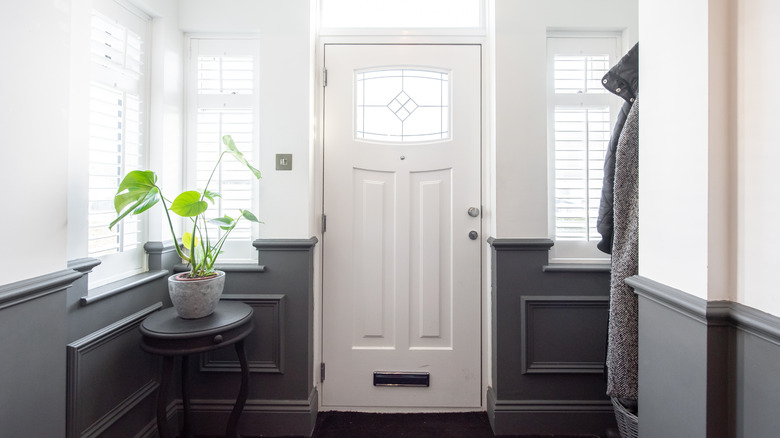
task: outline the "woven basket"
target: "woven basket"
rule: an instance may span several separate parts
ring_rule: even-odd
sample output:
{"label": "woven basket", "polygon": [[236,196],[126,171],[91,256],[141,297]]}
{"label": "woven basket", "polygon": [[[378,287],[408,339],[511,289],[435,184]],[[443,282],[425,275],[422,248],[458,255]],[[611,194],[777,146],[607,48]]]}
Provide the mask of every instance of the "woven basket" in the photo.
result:
{"label": "woven basket", "polygon": [[619,432],[622,438],[639,438],[638,421],[638,417],[626,409],[615,397],[611,399],[613,405]]}

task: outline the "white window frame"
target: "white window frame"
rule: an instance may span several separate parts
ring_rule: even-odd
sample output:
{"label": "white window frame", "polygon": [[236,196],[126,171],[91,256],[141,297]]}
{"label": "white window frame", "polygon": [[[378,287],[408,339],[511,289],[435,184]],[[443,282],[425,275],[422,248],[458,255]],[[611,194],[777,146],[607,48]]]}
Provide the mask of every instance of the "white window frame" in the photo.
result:
{"label": "white window frame", "polygon": [[[608,54],[610,68],[620,59],[622,36],[619,32],[591,32],[585,33],[563,32],[549,32],[547,36],[547,87],[548,153],[548,226],[550,235],[555,243],[549,254],[549,263],[608,263],[611,255],[601,252],[595,245],[602,239],[588,236],[585,240],[567,240],[556,237],[556,200],[555,185],[556,181],[555,156],[555,109],[557,105],[575,108],[587,105],[609,106],[610,116],[609,129],[611,133],[622,101],[620,98],[608,92],[594,98],[575,94],[561,96],[554,93],[554,55],[567,55]],[[588,103],[598,101],[598,104]]]}
{"label": "white window frame", "polygon": [[[237,141],[237,146],[256,168],[258,167],[260,152],[260,43],[259,38],[252,36],[220,35],[204,35],[190,34],[185,37],[189,55],[186,63],[185,100],[186,122],[186,139],[184,151],[185,170],[184,175],[185,190],[202,189],[197,183],[196,169],[198,114],[198,109],[202,107],[217,108],[229,108],[233,107],[250,108],[253,114],[252,143],[251,151]],[[251,55],[254,59],[254,81],[252,93],[243,95],[199,95],[197,89],[198,59],[200,55],[228,56],[232,55],[241,56]],[[259,238],[259,225],[243,220],[244,224],[250,224],[250,238],[237,240],[233,237],[235,230],[223,247],[223,252],[219,258],[219,264],[257,264],[257,252],[252,244],[255,239]],[[252,189],[250,205],[245,206],[262,220],[262,214],[259,210],[259,181],[251,181]],[[182,219],[182,230],[189,229],[189,221]],[[233,158],[226,156],[222,162],[230,162]],[[251,178],[251,173],[247,170],[247,178]],[[214,187],[209,187],[213,191],[220,191]]]}
{"label": "white window frame", "polygon": [[[144,47],[142,59],[142,71],[139,86],[139,98],[141,102],[141,148],[139,152],[141,156],[140,166],[144,167],[148,164],[150,81],[151,17],[133,5],[123,0],[93,0],[92,5],[93,10],[105,16],[115,20],[124,27],[132,30],[142,37]],[[97,257],[102,263],[95,268],[90,276],[89,285],[89,290],[148,271],[147,258],[144,248],[144,244],[148,235],[148,218],[144,216],[138,216],[138,225],[140,232],[137,245],[133,248],[110,254]],[[79,204],[82,211],[86,212],[89,204],[89,182],[86,180],[85,194],[76,198],[83,201]],[[90,73],[86,79],[86,85],[81,90],[91,90],[92,82],[103,83],[97,80],[94,69],[90,63]],[[89,166],[89,153],[85,152],[84,156]],[[82,121],[89,123],[89,113]],[[84,233],[83,238],[88,240],[88,233]],[[88,244],[85,243],[85,250],[88,254]],[[82,220],[87,221],[87,214]],[[83,228],[88,229],[88,225]]]}

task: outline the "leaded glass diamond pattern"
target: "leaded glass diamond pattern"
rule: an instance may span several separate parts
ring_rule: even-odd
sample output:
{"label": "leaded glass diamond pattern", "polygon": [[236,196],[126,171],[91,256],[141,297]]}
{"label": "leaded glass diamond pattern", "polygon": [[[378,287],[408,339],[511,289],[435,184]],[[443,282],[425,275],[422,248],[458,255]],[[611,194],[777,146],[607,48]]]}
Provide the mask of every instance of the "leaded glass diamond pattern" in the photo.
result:
{"label": "leaded glass diamond pattern", "polygon": [[402,91],[388,104],[388,108],[402,121],[405,121],[414,111],[418,106],[406,93]]}
{"label": "leaded glass diamond pattern", "polygon": [[449,74],[445,72],[415,69],[392,69],[384,70],[361,71],[356,73],[356,106],[355,137],[361,140],[398,143],[438,141],[450,139],[450,103]]}

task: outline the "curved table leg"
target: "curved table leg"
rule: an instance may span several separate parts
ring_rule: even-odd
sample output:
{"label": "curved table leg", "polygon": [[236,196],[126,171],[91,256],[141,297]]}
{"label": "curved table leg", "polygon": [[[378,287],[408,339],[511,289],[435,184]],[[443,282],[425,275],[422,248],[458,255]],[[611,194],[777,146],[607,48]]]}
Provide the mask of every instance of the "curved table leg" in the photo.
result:
{"label": "curved table leg", "polygon": [[167,356],[163,356],[161,377],[158,389],[157,400],[157,425],[160,438],[170,438],[170,434],[167,423],[167,405],[166,400],[167,390],[169,386],[173,370],[174,360],[173,356]]}
{"label": "curved table leg", "polygon": [[191,438],[190,406],[189,375],[189,356],[183,354],[181,361],[181,382],[183,406],[183,428],[181,434],[181,438]]}
{"label": "curved table leg", "polygon": [[240,438],[237,429],[238,421],[245,405],[248,393],[249,370],[244,345],[244,340],[242,339],[235,344],[235,348],[238,355],[241,368],[241,386],[233,409],[230,415],[226,432],[226,438]]}

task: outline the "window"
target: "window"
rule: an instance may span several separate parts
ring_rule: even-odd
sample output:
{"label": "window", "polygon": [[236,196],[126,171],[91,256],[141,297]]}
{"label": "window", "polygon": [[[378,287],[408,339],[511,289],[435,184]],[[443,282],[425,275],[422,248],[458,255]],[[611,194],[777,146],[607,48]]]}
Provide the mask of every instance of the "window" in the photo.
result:
{"label": "window", "polygon": [[355,135],[357,139],[384,142],[416,142],[445,140],[450,138],[449,131],[449,73],[417,69],[392,69],[375,71],[361,71],[356,73],[355,88],[356,107],[355,112]]}
{"label": "window", "polygon": [[[259,46],[257,40],[247,39],[190,38],[191,56],[189,61],[187,151],[188,174],[186,187],[201,189],[206,185],[215,161],[223,149],[222,135],[231,135],[237,147],[254,164],[258,164],[259,146],[258,130],[259,80],[258,58]],[[258,213],[258,182],[244,166],[227,157],[211,180],[208,189],[221,195],[209,209],[210,218],[228,216],[239,217],[239,207]],[[251,242],[258,237],[257,225],[241,220],[223,247],[224,254],[219,258],[222,263],[256,261],[256,252]],[[208,227],[209,236],[219,236],[222,230],[217,227]]]}
{"label": "window", "polygon": [[126,220],[109,230],[108,225],[116,216],[112,200],[125,173],[144,167],[148,125],[147,121],[147,47],[149,18],[123,4],[108,0],[95,1],[91,19],[90,48],[91,55],[88,120],[89,139],[88,144],[88,233],[87,255],[101,259],[102,265],[90,281],[91,288],[145,270],[145,256],[142,245],[145,240],[145,222],[143,217]]}
{"label": "window", "polygon": [[481,26],[483,21],[481,12],[483,7],[481,0],[397,0],[390,2],[383,0],[321,0],[321,22],[323,28],[476,28]]}
{"label": "window", "polygon": [[550,154],[550,232],[556,242],[550,257],[553,261],[584,262],[608,259],[608,255],[602,253],[595,247],[601,237],[596,228],[602,185],[604,161],[616,113],[620,103],[619,98],[606,91],[601,84],[602,78],[617,60],[618,46],[618,37],[550,36],[548,40],[548,139]]}

